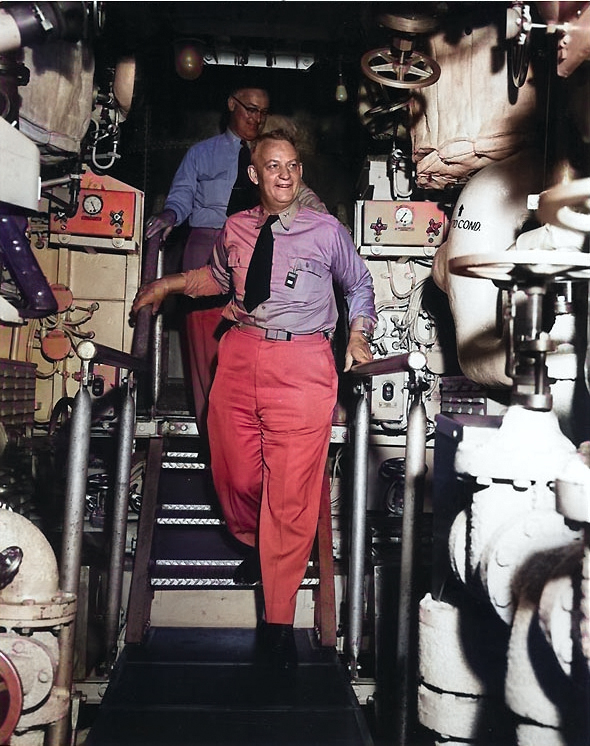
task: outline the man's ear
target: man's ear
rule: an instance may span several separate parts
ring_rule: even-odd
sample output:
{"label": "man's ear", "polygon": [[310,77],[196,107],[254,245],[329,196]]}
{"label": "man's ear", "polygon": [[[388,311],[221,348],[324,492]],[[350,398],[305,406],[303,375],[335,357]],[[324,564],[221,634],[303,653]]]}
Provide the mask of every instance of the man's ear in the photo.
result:
{"label": "man's ear", "polygon": [[228,111],[233,112],[236,106],[236,102],[234,101],[233,97],[229,96],[227,102]]}
{"label": "man's ear", "polygon": [[250,179],[254,184],[258,185],[258,177],[256,169],[251,163],[248,167],[248,175]]}

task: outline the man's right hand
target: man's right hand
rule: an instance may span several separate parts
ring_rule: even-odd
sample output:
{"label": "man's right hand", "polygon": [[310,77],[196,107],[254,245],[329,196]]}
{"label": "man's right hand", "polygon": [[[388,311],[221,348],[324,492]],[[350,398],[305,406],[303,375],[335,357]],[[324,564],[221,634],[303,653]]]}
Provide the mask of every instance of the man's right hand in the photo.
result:
{"label": "man's right hand", "polygon": [[136,316],[140,309],[147,305],[152,305],[152,314],[155,315],[170,291],[170,285],[166,277],[164,277],[141,287],[138,290],[132,306],[132,316]]}
{"label": "man's right hand", "polygon": [[162,230],[161,240],[166,240],[176,222],[176,214],[172,209],[167,209],[160,213],[150,217],[146,223],[145,240],[149,240]]}

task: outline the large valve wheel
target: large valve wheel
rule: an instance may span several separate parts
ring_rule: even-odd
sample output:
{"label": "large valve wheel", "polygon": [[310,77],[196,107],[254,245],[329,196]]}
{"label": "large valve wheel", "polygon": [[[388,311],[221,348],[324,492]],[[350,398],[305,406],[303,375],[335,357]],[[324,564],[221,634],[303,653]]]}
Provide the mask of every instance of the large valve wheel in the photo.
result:
{"label": "large valve wheel", "polygon": [[387,48],[371,50],[364,54],[361,60],[361,70],[369,79],[386,86],[405,89],[420,89],[432,85],[438,81],[441,71],[440,67],[434,59],[420,52],[413,50],[406,56],[395,53]]}
{"label": "large valve wheel", "polygon": [[537,215],[541,222],[548,223],[583,233],[590,233],[590,178],[575,180],[571,182],[557,185],[540,194]]}
{"label": "large valve wheel", "polygon": [[487,254],[458,256],[449,261],[449,271],[454,274],[482,279],[489,279],[499,283],[512,283],[525,280],[542,282],[546,281],[559,282],[570,280],[590,280],[590,255],[575,251],[534,249],[532,250],[512,250]]}
{"label": "large valve wheel", "polygon": [[23,703],[23,694],[20,679],[16,669],[10,659],[0,651],[0,744],[4,744],[8,742],[21,716]]}

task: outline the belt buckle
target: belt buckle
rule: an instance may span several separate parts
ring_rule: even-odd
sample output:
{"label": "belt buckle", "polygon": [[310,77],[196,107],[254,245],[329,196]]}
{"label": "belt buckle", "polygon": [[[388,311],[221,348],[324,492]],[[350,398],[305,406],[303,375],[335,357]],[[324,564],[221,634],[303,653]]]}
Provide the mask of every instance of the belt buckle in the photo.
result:
{"label": "belt buckle", "polygon": [[290,341],[292,336],[291,332],[281,330],[277,330],[267,329],[265,333],[265,337],[267,340],[280,341]]}

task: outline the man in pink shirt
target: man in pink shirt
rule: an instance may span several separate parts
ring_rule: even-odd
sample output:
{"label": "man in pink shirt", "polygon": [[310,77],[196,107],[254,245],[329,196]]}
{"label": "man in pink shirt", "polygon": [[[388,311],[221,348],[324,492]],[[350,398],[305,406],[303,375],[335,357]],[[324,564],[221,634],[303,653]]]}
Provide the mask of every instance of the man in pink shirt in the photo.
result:
{"label": "man in pink shirt", "polygon": [[[229,531],[252,550],[249,570],[260,565],[265,607],[260,638],[273,666],[288,671],[298,664],[293,629],[297,591],[304,577],[317,526],[322,482],[337,391],[337,374],[330,341],[338,318],[332,282],[339,284],[347,301],[350,333],[345,358],[345,372],[355,362],[369,362],[372,358],[368,343],[377,319],[371,275],[359,256],[346,228],[334,217],[301,205],[297,197],[302,175],[301,163],[294,142],[280,129],[263,135],[254,141],[249,176],[260,188],[261,205],[229,217],[215,244],[211,261],[207,267],[163,278],[140,289],[133,305],[134,312],[151,303],[154,314],[168,293],[183,293],[193,297],[229,293],[231,298],[222,315],[233,324],[221,339],[217,369],[210,396],[208,422],[213,479]],[[270,275],[261,296],[252,301],[253,283],[262,278],[249,275],[250,264],[258,266],[261,232],[272,233]]]}

